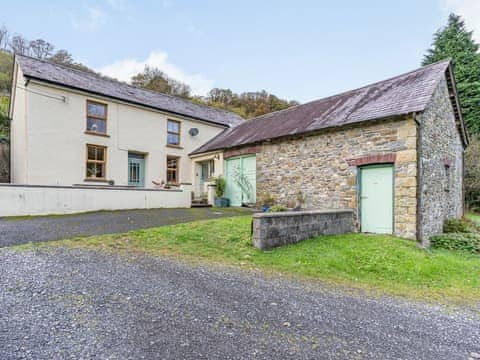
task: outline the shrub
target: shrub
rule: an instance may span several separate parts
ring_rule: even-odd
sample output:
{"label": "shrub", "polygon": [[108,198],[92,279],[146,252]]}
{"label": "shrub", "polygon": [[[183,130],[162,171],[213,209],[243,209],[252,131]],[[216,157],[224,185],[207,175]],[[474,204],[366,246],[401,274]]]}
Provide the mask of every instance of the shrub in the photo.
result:
{"label": "shrub", "polygon": [[272,206],[275,204],[276,200],[274,196],[269,193],[266,193],[262,195],[261,200],[262,204],[260,205]]}
{"label": "shrub", "polygon": [[215,180],[216,188],[215,193],[217,198],[219,198],[223,197],[225,190],[226,183],[224,178],[221,176],[220,176]]}
{"label": "shrub", "polygon": [[450,250],[458,250],[465,251],[476,254],[480,254],[480,234],[476,233],[449,233],[447,234],[436,235],[431,237],[431,245],[435,248],[445,249]]}
{"label": "shrub", "polygon": [[475,231],[475,225],[470,221],[466,219],[448,219],[444,221],[443,228],[443,232],[446,233],[470,233]]}
{"label": "shrub", "polygon": [[278,204],[271,206],[268,210],[268,212],[283,212],[288,210],[288,208],[283,205],[279,204]]}
{"label": "shrub", "polygon": [[470,144],[465,153],[465,191],[466,203],[469,209],[473,211],[480,211],[480,162],[477,160],[480,156],[480,138],[477,136],[472,136],[471,139]]}

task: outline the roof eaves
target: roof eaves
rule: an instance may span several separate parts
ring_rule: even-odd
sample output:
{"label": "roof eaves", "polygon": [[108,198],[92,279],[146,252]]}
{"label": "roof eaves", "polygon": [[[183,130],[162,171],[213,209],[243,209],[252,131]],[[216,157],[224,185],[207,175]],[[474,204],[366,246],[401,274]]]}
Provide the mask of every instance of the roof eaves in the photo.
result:
{"label": "roof eaves", "polygon": [[205,122],[229,129],[233,125],[224,123],[216,122],[211,120],[184,114],[170,110],[161,108],[130,100],[123,98],[117,97],[103,93],[72,86],[68,85],[62,83],[44,79],[30,75],[24,74],[25,78],[58,86],[82,92],[84,92],[99,96],[105,97],[119,101],[160,111],[172,114],[183,117],[191,118],[196,120]]}

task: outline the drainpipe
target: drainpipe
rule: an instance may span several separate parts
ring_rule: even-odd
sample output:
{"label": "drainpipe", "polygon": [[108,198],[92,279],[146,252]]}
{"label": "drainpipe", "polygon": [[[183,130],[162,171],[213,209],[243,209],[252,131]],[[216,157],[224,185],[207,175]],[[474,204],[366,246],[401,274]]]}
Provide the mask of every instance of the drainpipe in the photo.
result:
{"label": "drainpipe", "polygon": [[417,177],[416,196],[417,200],[416,213],[416,236],[420,246],[424,246],[423,242],[422,221],[422,199],[423,201],[422,192],[422,188],[423,178],[422,174],[423,170],[422,157],[422,146],[423,128],[423,124],[417,113],[413,113],[413,118],[416,124],[417,130]]}

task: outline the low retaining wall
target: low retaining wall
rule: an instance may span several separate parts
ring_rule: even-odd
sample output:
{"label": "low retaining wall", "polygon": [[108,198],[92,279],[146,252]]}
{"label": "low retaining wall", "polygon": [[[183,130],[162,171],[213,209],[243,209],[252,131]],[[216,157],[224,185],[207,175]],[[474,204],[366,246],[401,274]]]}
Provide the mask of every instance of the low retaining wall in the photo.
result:
{"label": "low retaining wall", "polygon": [[108,210],[163,208],[187,208],[191,206],[191,191],[182,189],[176,190],[119,188],[114,187],[66,186],[42,186],[28,185],[0,184],[0,216],[16,216],[64,214],[91,211]]}
{"label": "low retaining wall", "polygon": [[261,250],[299,242],[299,241],[321,235],[338,234],[353,232],[355,231],[354,220],[354,212],[350,209],[341,209],[339,210],[323,210],[301,211],[294,211],[271,213],[262,213],[254,214],[253,219],[253,245]]}

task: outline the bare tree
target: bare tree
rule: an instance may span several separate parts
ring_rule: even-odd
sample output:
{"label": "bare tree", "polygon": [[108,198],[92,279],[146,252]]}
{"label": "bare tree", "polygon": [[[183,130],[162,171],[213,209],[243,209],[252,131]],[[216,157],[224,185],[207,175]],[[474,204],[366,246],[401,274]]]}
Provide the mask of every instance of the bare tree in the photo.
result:
{"label": "bare tree", "polygon": [[9,45],[12,51],[17,54],[25,55],[29,55],[30,53],[30,44],[28,40],[24,37],[20,35],[14,35],[11,39]]}
{"label": "bare tree", "polygon": [[29,46],[31,55],[39,59],[44,59],[52,55],[52,54],[54,47],[52,44],[42,39],[38,39],[36,40],[30,41]]}
{"label": "bare tree", "polygon": [[0,50],[6,50],[7,47],[9,43],[9,32],[5,25],[3,25],[0,29]]}

